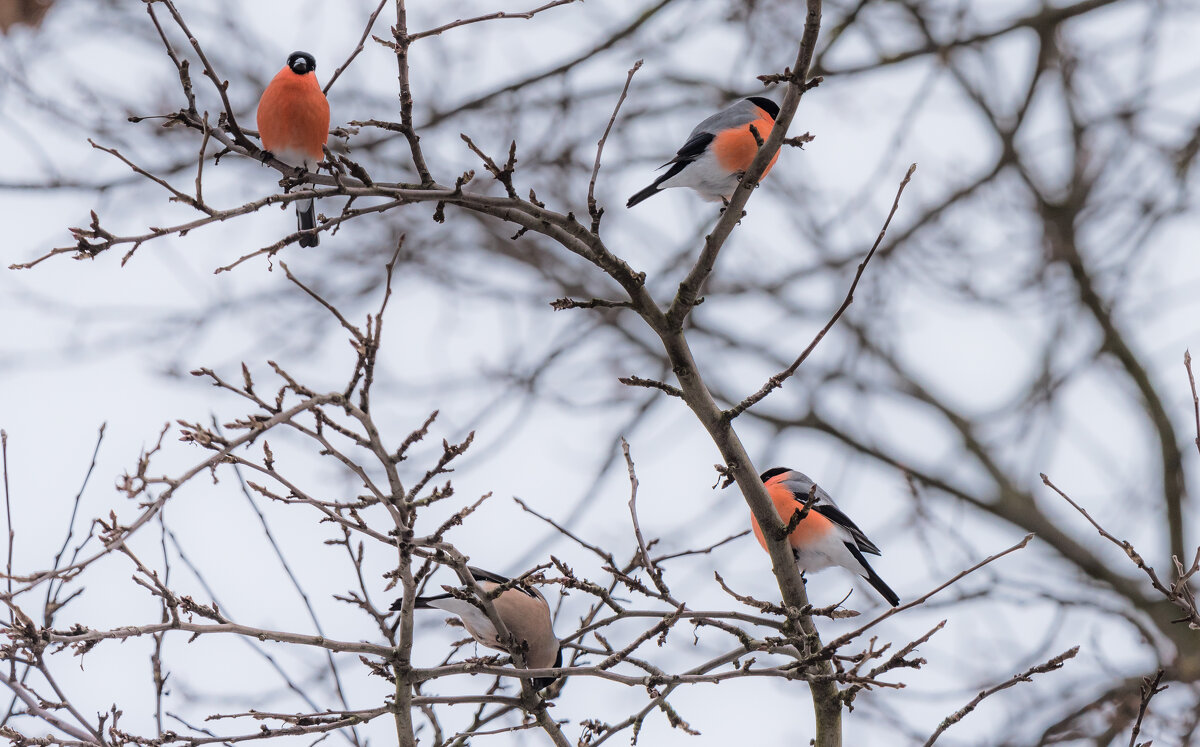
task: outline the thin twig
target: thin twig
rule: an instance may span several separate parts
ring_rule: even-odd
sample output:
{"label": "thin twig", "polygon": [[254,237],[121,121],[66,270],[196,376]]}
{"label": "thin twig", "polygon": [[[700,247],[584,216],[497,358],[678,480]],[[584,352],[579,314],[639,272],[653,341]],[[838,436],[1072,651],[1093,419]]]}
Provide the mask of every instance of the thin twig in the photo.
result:
{"label": "thin twig", "polygon": [[[324,636],[325,632],[309,597],[285,556],[273,533],[265,515],[255,501],[247,483],[238,464],[234,462],[233,469],[243,495],[255,514],[266,538],[281,566],[306,609],[309,618],[318,634]],[[349,706],[343,685],[331,651],[326,651],[326,662],[338,697],[345,709]],[[361,744],[356,728],[350,728],[350,741],[356,745]],[[218,433],[222,432],[216,414],[211,415],[214,428]]]}
{"label": "thin twig", "polygon": [[853,295],[868,263],[875,254],[883,239],[893,217],[897,211],[900,198],[916,169],[915,162],[909,168],[898,189],[887,217],[873,245],[858,267],[848,291],[842,303],[827,323],[789,367],[774,375],[757,391],[726,412],[725,416],[730,419],[735,418],[747,409],[763,399],[795,373],[824,337],[837,322],[853,301]]}
{"label": "thin twig", "polygon": [[512,499],[525,511],[540,519],[581,546],[590,550],[611,565],[615,565],[615,561],[610,553],[582,539],[555,521],[529,507],[522,499],[515,497]]}
{"label": "thin twig", "polygon": [[379,4],[371,14],[362,35],[359,40],[356,46],[342,65],[337,68],[326,84],[323,89],[323,93],[328,95],[329,91],[334,83],[364,49],[365,45],[365,41],[369,38],[371,31],[376,20],[389,0],[380,0]]}
{"label": "thin twig", "polygon": [[1200,617],[1195,598],[1187,581],[1200,569],[1200,548],[1198,548],[1196,558],[1189,570],[1184,570],[1178,557],[1172,557],[1177,567],[1177,578],[1170,588],[1161,582],[1154,568],[1148,564],[1128,541],[1119,539],[1102,527],[1087,511],[1051,482],[1043,472],[1040,476],[1045,485],[1054,491],[1088,520],[1099,534],[1122,549],[1132,562],[1148,576],[1154,589],[1161,593],[1173,604],[1185,612],[1186,616],[1173,622],[1188,622],[1190,627],[1200,630]]}
{"label": "thin twig", "polygon": [[624,26],[612,32],[601,41],[590,48],[548,69],[500,86],[444,111],[438,112],[424,126],[429,126],[456,117],[466,111],[478,110],[495,99],[510,93],[521,90],[545,80],[566,74],[591,59],[613,48],[652,21],[670,5],[679,0],[655,0],[645,6],[633,10],[630,14],[630,21]]}
{"label": "thin twig", "polygon": [[211,131],[208,124],[208,112],[205,111],[202,122],[203,131],[197,164],[197,171],[195,181],[196,202],[202,205],[204,204],[202,192],[202,175],[207,145],[211,137]]}
{"label": "thin twig", "polygon": [[[72,509],[68,522],[68,530],[63,542],[55,556],[52,566],[52,571],[57,569],[72,539],[75,520],[85,491],[96,466],[98,453],[106,433],[107,423],[102,423],[98,431],[97,438],[88,468],[79,489],[74,497]],[[57,598],[57,594],[64,588],[61,580],[57,587],[52,581],[48,586],[45,602],[46,612],[46,624],[51,625],[53,614],[66,602],[60,602]],[[79,545],[74,552],[79,552],[83,545]]]}
{"label": "thin twig", "polygon": [[681,390],[673,386],[660,381],[634,376],[618,377],[619,382],[628,386],[634,386],[655,389],[659,390],[673,397],[682,398],[683,394]]}
{"label": "thin twig", "polygon": [[1022,540],[998,553],[992,555],[964,570],[925,594],[907,603],[887,610],[872,620],[855,630],[841,636],[827,644],[823,649],[823,653],[830,655],[839,648],[889,617],[922,604],[929,599],[965,577],[1003,557],[1026,547],[1035,535],[1031,533],[1024,536]]}
{"label": "thin twig", "polygon": [[234,141],[243,146],[253,148],[257,148],[247,137],[237,123],[234,109],[228,97],[227,90],[229,85],[229,81],[222,81],[209,61],[197,39],[187,26],[172,0],[155,0],[164,4],[180,28],[186,35],[191,46],[198,56],[204,68],[204,73],[211,81],[221,97],[228,130],[233,136]]}
{"label": "thin twig", "polygon": [[1164,675],[1164,670],[1159,669],[1153,678],[1147,677],[1143,678],[1139,711],[1131,733],[1129,747],[1148,747],[1151,743],[1147,742],[1140,745],[1136,743],[1150,700],[1157,694],[1165,690],[1168,686],[1158,687]]}
{"label": "thin twig", "polygon": [[604,132],[598,142],[596,155],[589,183],[587,201],[589,213],[592,219],[591,226],[591,232],[598,235],[603,209],[598,207],[594,194],[595,187],[601,164],[601,159],[605,143],[618,116],[620,109],[626,98],[634,75],[643,66],[643,60],[639,59],[627,73],[627,78]]}
{"label": "thin twig", "polygon": [[1200,398],[1197,394],[1197,389],[1192,369],[1190,351],[1185,350],[1184,361],[1192,394],[1197,435],[1194,442],[1197,448],[1200,452]]}
{"label": "thin twig", "polygon": [[96,745],[104,744],[88,732],[60,719],[52,712],[42,705],[48,701],[38,697],[21,683],[11,678],[0,679],[0,683],[8,687],[25,705],[28,714],[35,716],[50,726],[59,730],[87,744]]}
{"label": "thin twig", "polygon": [[580,301],[566,297],[553,300],[550,305],[555,311],[573,309],[604,308],[632,308],[631,302],[627,301],[617,301],[595,298],[585,301]]}
{"label": "thin twig", "polygon": [[[310,397],[288,409],[280,411],[271,417],[257,422],[255,428],[214,451],[213,455],[185,471],[180,477],[166,480],[169,487],[143,508],[142,512],[130,524],[121,524],[112,535],[105,537],[103,549],[75,562],[51,572],[42,572],[28,576],[14,576],[14,580],[27,584],[24,588],[19,589],[14,593],[19,594],[32,590],[42,583],[82,570],[100,558],[123,547],[127,539],[152,520],[180,486],[185,484],[198,474],[209,470],[223,462],[240,447],[257,439],[266,431],[280,424],[289,422],[300,414],[311,410],[319,405],[343,401],[339,393]],[[127,475],[127,480],[135,481],[142,478]],[[141,463],[144,467],[148,455],[144,454]]]}
{"label": "thin twig", "polygon": [[[7,451],[7,431],[0,429],[0,452],[2,456],[3,475],[6,515],[6,523],[8,542],[6,569],[7,599],[11,600],[13,596],[13,574],[12,570],[15,539],[11,510],[11,501],[9,485]],[[17,663],[15,659],[10,659],[10,679],[15,681]],[[15,628],[15,611],[10,605],[10,629]]]}
{"label": "thin twig", "polygon": [[981,692],[965,706],[942,721],[934,732],[925,743],[925,747],[932,745],[944,731],[974,710],[983,700],[989,696],[1023,682],[1031,681],[1033,675],[1037,674],[1046,673],[1060,669],[1066,661],[1074,657],[1079,652],[1079,646],[1075,646],[1043,663],[1032,667],[1022,673],[1015,675],[1008,680]]}
{"label": "thin twig", "polygon": [[523,19],[527,20],[544,11],[557,7],[581,1],[582,0],[552,0],[552,1],[533,9],[526,11],[501,11],[465,19],[459,19],[435,28],[413,34],[408,37],[410,43],[419,39],[437,35],[451,29],[467,25],[491,20],[512,19]]}
{"label": "thin twig", "polygon": [[289,280],[326,309],[338,320],[342,327],[352,335],[357,343],[362,344],[366,341],[362,331],[348,321],[339,310],[317,293],[302,282],[293,274],[285,263],[281,261],[280,266]]}
{"label": "thin twig", "polygon": [[649,554],[638,520],[636,506],[638,486],[639,485],[631,455],[628,442],[621,436],[620,442],[623,455],[626,462],[631,491],[631,495],[628,505],[639,550],[643,564],[659,592],[670,598],[670,592],[662,578],[661,572],[655,565]]}
{"label": "thin twig", "polygon": [[397,63],[401,110],[401,132],[405,137],[409,145],[410,154],[423,186],[432,186],[434,182],[424,157],[420,144],[420,138],[413,124],[413,100],[410,83],[409,48],[411,41],[407,28],[407,13],[404,0],[395,0],[397,23],[393,29],[394,49]]}

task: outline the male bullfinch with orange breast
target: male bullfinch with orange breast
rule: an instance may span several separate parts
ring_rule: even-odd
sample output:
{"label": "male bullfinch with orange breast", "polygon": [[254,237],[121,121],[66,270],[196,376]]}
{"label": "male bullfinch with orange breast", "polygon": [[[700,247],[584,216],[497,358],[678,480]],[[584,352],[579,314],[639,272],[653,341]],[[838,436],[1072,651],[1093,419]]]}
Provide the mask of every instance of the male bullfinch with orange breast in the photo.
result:
{"label": "male bullfinch with orange breast", "polygon": [[[792,469],[776,467],[765,472],[760,476],[781,520],[786,527],[797,510],[802,510],[812,494],[814,499],[808,514],[800,521],[788,537],[799,571],[817,571],[834,566],[844,567],[861,576],[893,606],[899,605],[899,597],[875,572],[864,557],[864,553],[881,555],[880,551],[850,519],[839,510],[829,494],[811,481],[806,475]],[[760,544],[766,548],[762,530],[752,516],[753,531]]]}
{"label": "male bullfinch with orange breast", "polygon": [[[698,124],[673,159],[662,165],[672,167],[647,187],[632,196],[627,203],[628,209],[664,189],[674,187],[690,187],[708,201],[727,201],[732,198],[742,175],[754,159],[759,146],[750,128],[751,124],[764,140],[773,126],[779,110],[777,103],[763,97],[750,97],[739,101]],[[778,158],[777,153],[761,175],[765,177]]]}
{"label": "male bullfinch with orange breast", "polygon": [[[315,74],[315,58],[307,52],[297,51],[289,56],[286,64],[273,79],[263,93],[258,106],[257,121],[264,149],[290,165],[301,167],[307,171],[314,171],[323,158],[323,147],[327,141],[330,119],[328,102],[317,81]],[[316,246],[320,239],[315,231],[315,208],[313,199],[295,201],[299,231],[309,232],[300,234],[299,245],[306,247]]]}
{"label": "male bullfinch with orange breast", "polygon": [[[529,669],[542,669],[562,666],[562,654],[559,642],[553,630],[548,602],[538,590],[521,583],[491,599],[495,611],[512,636],[525,645],[524,658]],[[416,597],[414,609],[435,608],[458,616],[466,629],[477,642],[489,648],[508,652],[500,642],[498,632],[484,611],[470,601],[459,599],[448,593],[434,596]],[[467,566],[480,589],[486,594],[510,579],[476,567]],[[532,679],[535,691],[551,686],[556,678],[547,677]],[[393,611],[402,609],[403,600],[399,598],[391,607]]]}

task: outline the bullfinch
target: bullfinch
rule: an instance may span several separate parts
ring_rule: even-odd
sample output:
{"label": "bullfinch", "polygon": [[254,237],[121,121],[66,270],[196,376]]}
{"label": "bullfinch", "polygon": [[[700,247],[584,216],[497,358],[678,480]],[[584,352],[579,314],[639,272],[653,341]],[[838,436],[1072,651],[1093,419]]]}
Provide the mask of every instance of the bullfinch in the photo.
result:
{"label": "bullfinch", "polygon": [[[553,630],[548,602],[538,590],[519,583],[495,597],[492,602],[497,614],[514,638],[525,644],[524,658],[529,668],[538,669],[562,666],[562,654],[559,642]],[[489,648],[508,652],[499,640],[497,631],[485,613],[470,601],[458,599],[448,593],[434,596],[416,597],[414,609],[435,608],[458,616],[466,629],[477,642]],[[467,567],[485,594],[511,579],[476,567]],[[533,678],[534,690],[540,690],[550,686],[556,678]],[[399,599],[390,607],[393,611],[401,609],[403,600]]]}
{"label": "bullfinch", "polygon": [[[763,97],[750,97],[739,101],[698,124],[674,158],[659,168],[672,167],[647,187],[628,199],[627,208],[632,207],[664,189],[672,187],[690,187],[708,201],[727,201],[732,197],[742,175],[754,159],[759,147],[749,127],[753,125],[760,137],[765,139],[773,126],[779,110],[777,103]],[[766,176],[778,157],[777,153],[761,176]]]}
{"label": "bullfinch", "polygon": [[[263,93],[258,106],[257,122],[264,149],[290,165],[301,167],[307,171],[314,171],[323,158],[323,147],[327,141],[330,119],[328,102],[317,81],[315,74],[315,58],[307,52],[297,51],[289,56],[286,64],[276,75]],[[295,202],[299,231],[310,231],[315,228],[315,207],[312,198]],[[300,235],[299,244],[306,247],[316,246],[319,242],[318,234],[314,231]]]}
{"label": "bullfinch", "polygon": [[[880,550],[865,535],[836,505],[828,493],[815,484],[805,475],[792,469],[777,467],[764,472],[760,477],[781,519],[787,526],[797,509],[801,511],[812,495],[814,499],[809,512],[796,526],[788,537],[799,571],[817,571],[834,566],[844,567],[861,576],[893,607],[899,605],[899,597],[875,572],[864,557],[864,553],[881,555]],[[767,547],[758,522],[752,518],[753,531],[760,545]]]}

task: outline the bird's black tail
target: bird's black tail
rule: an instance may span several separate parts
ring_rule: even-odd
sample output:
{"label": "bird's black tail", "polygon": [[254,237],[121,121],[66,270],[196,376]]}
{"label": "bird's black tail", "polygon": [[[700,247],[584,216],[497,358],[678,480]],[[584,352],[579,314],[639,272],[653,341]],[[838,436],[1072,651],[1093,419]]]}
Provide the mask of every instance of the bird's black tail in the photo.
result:
{"label": "bird's black tail", "polygon": [[[430,602],[442,599],[449,598],[451,594],[444,594],[434,596],[416,597],[414,601],[414,609],[424,609],[433,608]],[[402,609],[403,603],[403,598],[399,598],[393,602],[390,608],[391,611],[398,611]]]}
{"label": "bird's black tail", "polygon": [[859,550],[854,544],[847,542],[846,545],[854,556],[866,571],[866,576],[864,577],[868,582],[891,606],[895,607],[899,605],[899,597],[876,573]]}
{"label": "bird's black tail", "polygon": [[[296,207],[298,226],[299,231],[310,231],[316,227],[315,218],[315,200],[309,199],[295,202]],[[318,246],[320,237],[315,232],[302,234],[299,239],[300,246],[305,247]]]}
{"label": "bird's black tail", "polygon": [[631,208],[662,190],[658,186],[662,181],[661,177],[649,186],[630,197],[627,203],[627,208]]}
{"label": "bird's black tail", "polygon": [[899,597],[874,571],[870,566],[866,566],[870,574],[866,578],[869,584],[879,592],[891,606],[895,607],[899,605]]}
{"label": "bird's black tail", "polygon": [[[628,209],[661,191],[660,185],[667,180],[677,175],[696,158],[695,154],[686,154],[682,149],[677,157],[660,168],[670,165],[670,169],[658,178],[650,185],[632,196],[627,202]],[[704,148],[711,139],[711,135],[708,140],[704,140],[698,152],[702,152]]]}

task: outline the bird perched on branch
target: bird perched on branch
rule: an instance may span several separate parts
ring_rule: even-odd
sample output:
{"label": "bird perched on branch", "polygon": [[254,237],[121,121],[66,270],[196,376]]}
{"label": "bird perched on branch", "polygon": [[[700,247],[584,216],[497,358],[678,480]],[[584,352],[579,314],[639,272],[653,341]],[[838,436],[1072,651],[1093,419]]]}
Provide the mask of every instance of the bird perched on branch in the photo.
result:
{"label": "bird perched on branch", "polygon": [[[893,606],[899,605],[899,597],[875,572],[864,557],[864,553],[880,555],[880,551],[850,519],[838,509],[832,498],[805,475],[795,470],[777,467],[762,473],[761,479],[786,529],[797,510],[802,512],[811,501],[808,511],[787,537],[800,571],[817,571],[834,566],[844,567],[861,576]],[[760,544],[766,549],[763,532],[752,516],[753,531]]]}
{"label": "bird perched on branch", "polygon": [[[690,187],[708,201],[727,201],[732,197],[741,177],[753,160],[760,145],[750,129],[751,124],[764,141],[774,124],[780,108],[772,100],[762,97],[751,97],[739,101],[698,124],[673,159],[662,165],[672,167],[647,187],[632,196],[627,203],[627,208],[632,207],[664,189],[674,187]],[[761,176],[766,176],[778,157],[777,153]]]}
{"label": "bird perched on branch", "polygon": [[[316,65],[314,56],[306,52],[296,51],[289,56],[286,64],[273,79],[263,93],[258,106],[257,121],[264,149],[288,164],[300,167],[307,171],[314,171],[324,156],[323,147],[327,141],[330,119],[328,102],[318,83],[314,72]],[[299,231],[312,231],[300,235],[299,244],[305,247],[316,246],[320,240],[315,230],[315,208],[313,199],[295,201]]]}
{"label": "bird perched on branch", "polygon": [[[498,616],[513,637],[524,645],[524,656],[528,669],[542,669],[562,666],[562,651],[553,630],[548,602],[538,590],[523,584],[518,584],[494,597],[492,603]],[[415,598],[414,609],[435,608],[458,616],[469,633],[479,643],[494,650],[508,651],[500,641],[497,630],[483,610],[478,606],[479,600],[458,598],[452,593]],[[467,567],[485,596],[510,579],[476,567]],[[534,690],[540,690],[550,686],[556,677],[533,678]],[[395,611],[402,609],[403,599],[397,599],[390,608]]]}

